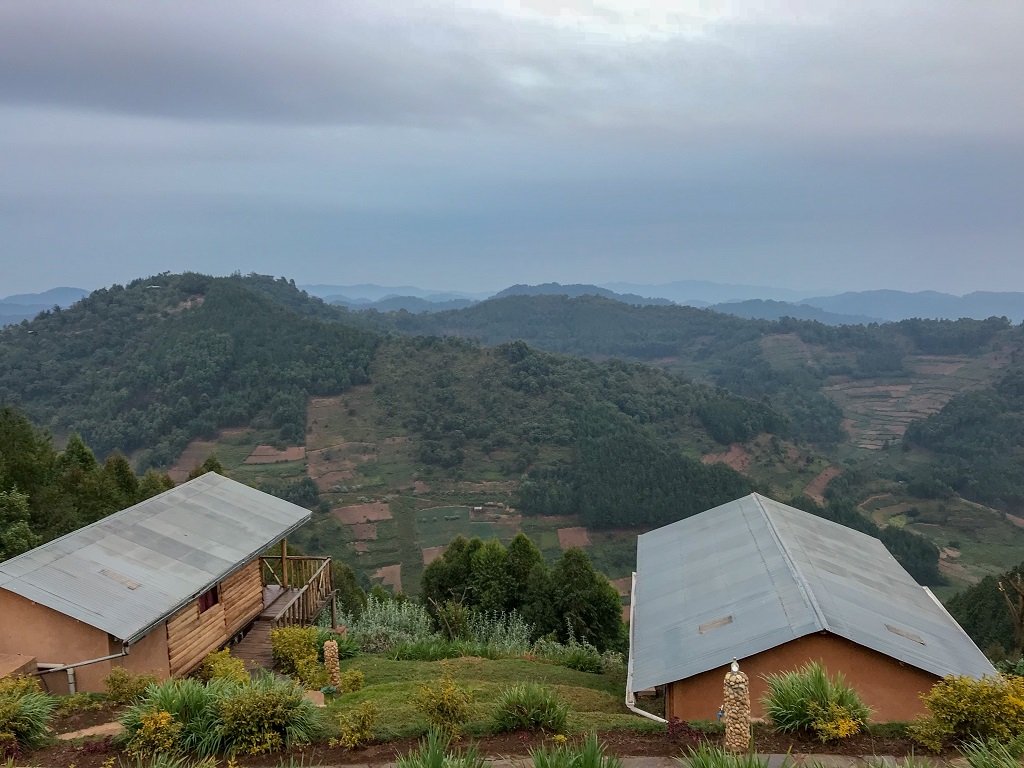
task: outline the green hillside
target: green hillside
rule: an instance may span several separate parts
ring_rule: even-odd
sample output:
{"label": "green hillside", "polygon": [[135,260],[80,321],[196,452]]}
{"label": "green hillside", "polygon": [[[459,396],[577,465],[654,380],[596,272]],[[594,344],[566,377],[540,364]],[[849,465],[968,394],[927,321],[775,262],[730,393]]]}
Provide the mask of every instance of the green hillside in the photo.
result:
{"label": "green hillside", "polygon": [[931,414],[936,425],[970,393],[999,392],[1001,413],[1017,407],[1011,379],[1003,378],[1022,334],[1003,321],[922,322],[838,329],[803,321],[753,321],[685,307],[635,307],[594,297],[513,296],[430,316],[349,312],[309,298],[289,281],[258,276],[221,278],[166,274],[99,291],[70,308],[0,332],[0,401],[17,406],[58,438],[78,431],[100,456],[123,449],[139,469],[156,466],[178,480],[213,451],[232,476],[317,510],[300,544],[350,561],[363,579],[415,591],[423,568],[455,534],[510,540],[520,530],[533,537],[550,561],[568,546],[583,545],[612,578],[626,577],[633,565],[635,534],[756,489],[877,534],[922,581],[950,580],[946,592],[1019,562],[1024,533],[1000,506],[1015,498],[1008,489],[989,500],[948,474],[969,460],[953,446],[925,445],[914,422]]}

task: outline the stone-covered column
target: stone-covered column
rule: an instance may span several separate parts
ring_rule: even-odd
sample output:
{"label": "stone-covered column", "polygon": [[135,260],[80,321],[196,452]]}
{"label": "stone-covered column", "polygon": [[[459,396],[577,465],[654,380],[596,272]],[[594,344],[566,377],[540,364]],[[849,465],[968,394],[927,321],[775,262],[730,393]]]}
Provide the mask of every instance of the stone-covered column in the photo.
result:
{"label": "stone-covered column", "polygon": [[739,664],[734,660],[724,679],[723,714],[725,725],[725,750],[735,753],[749,752],[751,740],[750,719],[750,702],[749,683],[747,675],[739,670]]}

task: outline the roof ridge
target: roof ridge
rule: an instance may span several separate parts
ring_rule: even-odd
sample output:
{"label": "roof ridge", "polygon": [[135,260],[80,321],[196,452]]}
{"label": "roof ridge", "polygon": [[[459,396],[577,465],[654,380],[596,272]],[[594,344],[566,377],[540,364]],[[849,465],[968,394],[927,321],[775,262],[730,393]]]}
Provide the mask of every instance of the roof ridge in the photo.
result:
{"label": "roof ridge", "polygon": [[813,591],[790,552],[784,539],[780,534],[775,522],[768,510],[762,502],[763,497],[755,492],[751,494],[757,503],[768,528],[781,553],[789,571],[793,577],[803,599],[814,615],[820,629],[831,631],[831,627],[815,597]]}

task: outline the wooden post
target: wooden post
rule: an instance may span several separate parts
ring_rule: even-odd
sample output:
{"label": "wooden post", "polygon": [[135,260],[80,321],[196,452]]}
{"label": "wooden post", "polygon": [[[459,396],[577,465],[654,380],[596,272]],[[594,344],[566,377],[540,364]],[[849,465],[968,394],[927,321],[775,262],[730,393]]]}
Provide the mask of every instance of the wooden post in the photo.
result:
{"label": "wooden post", "polygon": [[282,577],[282,587],[287,591],[289,584],[288,580],[287,559],[287,539],[281,539],[281,555]]}

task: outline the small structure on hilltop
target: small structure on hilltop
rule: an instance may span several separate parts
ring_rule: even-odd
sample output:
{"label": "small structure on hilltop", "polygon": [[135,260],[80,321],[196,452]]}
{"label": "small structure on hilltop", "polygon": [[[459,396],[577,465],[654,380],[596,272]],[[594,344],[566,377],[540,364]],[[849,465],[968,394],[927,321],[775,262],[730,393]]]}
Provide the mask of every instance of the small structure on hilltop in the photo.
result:
{"label": "small structure on hilltop", "polygon": [[[334,602],[329,558],[288,557],[286,537],[311,518],[307,510],[211,472],[0,564],[0,653],[32,659],[49,691],[103,691],[102,680],[114,665],[164,678],[192,671],[210,651],[221,648],[262,616],[275,624],[307,623]],[[280,541],[282,554],[263,558],[261,554]]]}
{"label": "small structure on hilltop", "polygon": [[764,674],[793,671],[811,661],[821,661],[829,673],[842,672],[880,721],[909,721],[925,711],[920,698],[943,675],[996,675],[993,666],[929,590],[917,584],[877,539],[759,495],[753,494],[640,536],[633,592],[628,694],[665,685],[667,719],[714,720],[722,698],[722,673],[738,657],[750,681],[750,695],[754,716],[763,715]]}

